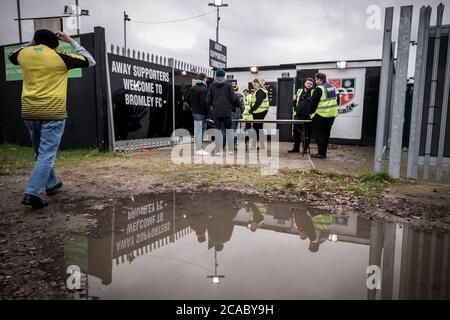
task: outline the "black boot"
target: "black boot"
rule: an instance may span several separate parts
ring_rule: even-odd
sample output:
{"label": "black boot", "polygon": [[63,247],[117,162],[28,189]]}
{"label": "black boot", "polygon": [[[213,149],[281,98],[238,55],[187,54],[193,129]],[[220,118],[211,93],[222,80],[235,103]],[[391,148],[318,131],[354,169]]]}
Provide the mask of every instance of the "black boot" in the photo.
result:
{"label": "black boot", "polygon": [[24,205],[28,205],[35,209],[41,209],[47,206],[48,206],[48,202],[45,200],[43,200],[39,197],[33,195],[25,194],[23,199],[21,203]]}
{"label": "black boot", "polygon": [[64,183],[60,182],[59,183],[54,186],[54,187],[47,189],[46,190],[46,194],[50,196],[56,194],[58,190],[62,188],[63,184]]}
{"label": "black boot", "polygon": [[322,159],[326,159],[326,155],[322,155],[317,153],[318,154],[313,154],[312,153],[311,158]]}

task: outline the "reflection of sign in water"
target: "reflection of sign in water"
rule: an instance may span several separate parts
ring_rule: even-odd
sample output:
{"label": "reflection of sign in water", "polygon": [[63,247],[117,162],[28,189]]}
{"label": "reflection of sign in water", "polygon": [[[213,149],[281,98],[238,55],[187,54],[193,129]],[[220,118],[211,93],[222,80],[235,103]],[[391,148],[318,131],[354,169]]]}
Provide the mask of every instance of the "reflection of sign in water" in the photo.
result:
{"label": "reflection of sign in water", "polygon": [[220,68],[226,68],[227,62],[227,47],[223,45],[212,40],[210,40],[209,51],[210,62],[210,66],[217,69]]}
{"label": "reflection of sign in water", "polygon": [[114,246],[114,257],[118,257],[124,255],[158,240],[169,236],[173,222],[173,216],[170,214],[163,211],[167,206],[166,202],[161,200],[147,204],[147,205],[135,208],[127,213],[126,228],[123,233],[116,235]]}
{"label": "reflection of sign in water", "polygon": [[172,129],[172,119],[171,115],[172,111],[169,105],[169,84],[171,81],[171,69],[168,67],[117,55],[112,54],[108,54],[114,117],[114,122],[115,136],[116,140],[139,139],[170,136]]}
{"label": "reflection of sign in water", "polygon": [[338,106],[339,113],[347,113],[352,111],[357,106],[354,102],[355,86],[355,79],[329,79],[329,83],[334,86],[337,90],[339,107]]}
{"label": "reflection of sign in water", "polygon": [[[20,66],[14,65],[10,62],[8,57],[10,53],[23,46],[21,45],[10,46],[4,47],[5,76],[6,81],[18,81],[23,80],[22,70]],[[76,53],[76,52],[70,44],[64,42],[60,42],[60,46],[56,49],[61,52]],[[79,67],[78,69],[73,69],[68,72],[68,78],[82,78],[82,71]],[[77,37],[73,39],[80,44],[80,39],[81,38]]]}

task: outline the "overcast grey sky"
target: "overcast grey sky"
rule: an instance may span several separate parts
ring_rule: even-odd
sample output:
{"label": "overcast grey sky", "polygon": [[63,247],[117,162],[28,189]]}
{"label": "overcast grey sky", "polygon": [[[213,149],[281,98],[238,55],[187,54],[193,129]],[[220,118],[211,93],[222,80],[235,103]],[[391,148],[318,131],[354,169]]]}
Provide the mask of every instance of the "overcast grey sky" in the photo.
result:
{"label": "overcast grey sky", "polygon": [[[414,23],[412,37],[415,41],[417,35],[416,28],[420,6],[426,4],[433,5],[432,23],[435,24],[436,8],[440,1],[401,0],[395,1],[379,0],[324,0],[320,1],[292,0],[226,0],[230,7],[221,9],[220,42],[228,46],[228,66],[266,65],[302,62],[381,58],[382,28],[372,30],[367,27],[368,7],[372,5],[379,6],[382,14],[381,27],[384,19],[384,8],[394,5],[397,22],[401,5],[414,4]],[[216,14],[211,14],[193,20],[169,24],[143,24],[131,21],[128,25],[128,47],[134,49],[168,56],[204,66],[208,65],[208,39],[215,39]],[[90,17],[81,17],[81,32],[91,32],[94,26],[103,26],[106,30],[107,42],[119,45],[123,45],[123,13],[125,9],[133,21],[165,21],[193,16],[213,10],[208,4],[209,0],[99,0],[95,1],[79,0],[80,6],[90,11]],[[21,0],[22,17],[33,17],[61,15],[65,4],[74,4],[75,0]],[[0,44],[19,42],[17,22],[12,20],[17,17],[16,0],[1,0],[0,20],[1,27]],[[24,39],[31,39],[33,32],[33,23],[26,20],[23,24]],[[445,24],[450,22],[450,7],[446,7]]]}

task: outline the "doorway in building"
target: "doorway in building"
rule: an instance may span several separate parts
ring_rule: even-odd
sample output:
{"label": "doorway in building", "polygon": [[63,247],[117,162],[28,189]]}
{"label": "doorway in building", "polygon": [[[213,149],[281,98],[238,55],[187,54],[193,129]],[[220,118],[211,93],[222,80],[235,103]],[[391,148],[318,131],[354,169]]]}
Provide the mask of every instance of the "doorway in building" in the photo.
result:
{"label": "doorway in building", "polygon": [[[277,115],[277,119],[284,120],[291,120],[293,116],[293,104],[294,88],[295,82],[293,78],[282,78],[278,80],[278,96]],[[280,135],[279,138],[280,141],[287,142],[292,141],[292,125],[282,125],[278,124],[277,127]]]}

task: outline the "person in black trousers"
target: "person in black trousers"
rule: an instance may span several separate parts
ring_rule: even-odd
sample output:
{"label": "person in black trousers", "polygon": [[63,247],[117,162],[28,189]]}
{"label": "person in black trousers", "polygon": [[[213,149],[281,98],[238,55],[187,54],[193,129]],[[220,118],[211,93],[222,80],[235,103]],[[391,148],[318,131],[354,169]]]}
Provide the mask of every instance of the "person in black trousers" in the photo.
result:
{"label": "person in black trousers", "polygon": [[212,115],[216,128],[222,132],[222,142],[219,138],[215,140],[216,147],[215,154],[219,156],[222,154],[222,150],[225,148],[227,139],[229,144],[231,145],[233,138],[232,132],[227,130],[232,128],[232,116],[233,106],[235,106],[237,98],[230,82],[225,79],[225,71],[221,69],[216,69],[216,77],[214,81],[210,86],[207,94],[206,103],[209,109],[212,109]]}
{"label": "person in black trousers", "polygon": [[[298,90],[294,100],[294,120],[310,120],[310,107],[311,99],[313,91],[314,79],[308,78],[305,82],[303,88]],[[306,134],[305,135],[305,144],[303,147],[305,151],[309,149],[309,144],[311,135],[312,127],[310,123],[302,125],[294,125],[294,128],[293,132],[294,136],[294,144],[293,149],[288,151],[290,153],[296,153],[300,152],[300,146],[302,139],[302,133]]]}
{"label": "person in black trousers", "polygon": [[188,94],[187,101],[192,111],[194,122],[194,143],[195,147],[196,155],[202,155],[207,156],[210,154],[203,150],[203,137],[207,128],[207,119],[209,111],[207,106],[206,101],[208,90],[206,82],[207,78],[207,75],[203,73],[200,73],[196,82],[196,85],[191,88]]}
{"label": "person in black trousers", "polygon": [[327,78],[325,74],[321,73],[317,73],[315,77],[317,86],[314,90],[311,100],[310,109],[311,117],[313,121],[313,132],[318,148],[318,153],[310,156],[313,158],[326,159],[327,155],[327,150],[330,137],[331,131],[335,118],[338,114],[338,105],[336,88],[327,82]]}
{"label": "person in black trousers", "polygon": [[[262,82],[258,79],[254,79],[252,83],[255,90],[253,94],[251,100],[250,112],[253,116],[253,120],[263,120],[266,116],[268,112],[269,108],[269,97],[268,92],[266,88]],[[260,132],[263,128],[263,124],[254,123],[252,128],[256,131],[257,141],[258,143],[260,140]],[[263,149],[265,146],[261,144],[258,148]]]}

